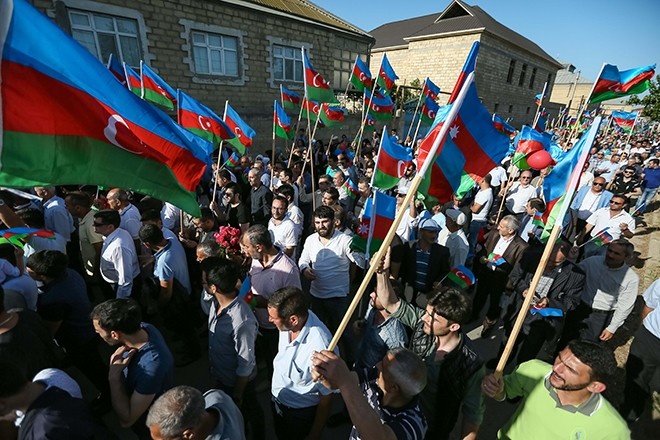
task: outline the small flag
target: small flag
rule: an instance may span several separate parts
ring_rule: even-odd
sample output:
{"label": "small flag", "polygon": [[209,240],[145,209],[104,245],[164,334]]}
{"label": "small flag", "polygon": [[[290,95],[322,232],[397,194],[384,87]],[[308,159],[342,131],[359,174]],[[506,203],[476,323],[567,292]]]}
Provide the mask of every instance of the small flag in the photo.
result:
{"label": "small flag", "polygon": [[374,255],[380,247],[395,218],[396,202],[395,198],[379,191],[373,191],[373,198],[369,198],[365,204],[364,212],[361,219],[361,223],[351,242],[351,247],[370,255]]}
{"label": "small flag", "polygon": [[108,60],[107,67],[113,74],[122,85],[127,85],[126,76],[122,64],[118,58],[111,53]]}
{"label": "small flag", "polygon": [[224,120],[227,125],[232,131],[235,136],[228,140],[238,151],[244,154],[245,150],[252,145],[252,141],[256,133],[239,115],[227,102],[225,109],[225,116]]}
{"label": "small flag", "polygon": [[238,297],[247,303],[253,311],[256,307],[257,302],[252,291],[251,287],[251,283],[248,275],[244,280],[239,291]]}
{"label": "small flag", "polygon": [[503,119],[497,114],[493,114],[492,118],[494,127],[499,131],[505,135],[509,136],[513,135],[516,131],[514,127],[510,125]]}
{"label": "small flag", "polygon": [[223,167],[228,168],[233,168],[239,164],[240,162],[240,158],[234,151],[230,156],[223,165]]}
{"label": "small flag", "polygon": [[302,52],[306,93],[308,99],[319,102],[336,103],[338,102],[333,90],[330,85],[316,69],[312,65],[304,48],[303,47]]}
{"label": "small flag", "polygon": [[452,269],[447,275],[449,279],[463,289],[467,288],[471,286],[475,283],[476,279],[474,275],[467,267],[461,265]]}
{"label": "small flag", "polygon": [[385,53],[382,60],[377,81],[377,84],[382,88],[384,95],[389,95],[391,92],[395,84],[395,81],[400,78],[396,74],[389,61]]}
{"label": "small flag", "polygon": [[140,63],[141,76],[142,98],[147,101],[164,107],[170,110],[175,110],[177,91],[168,84],[148,66],[142,61]]}
{"label": "small flag", "polygon": [[365,88],[371,89],[373,85],[372,75],[367,66],[361,59],[358,55],[354,64],[352,73],[350,79],[350,81],[358,91],[363,92]]}
{"label": "small flag", "polygon": [[426,97],[423,105],[421,111],[421,121],[427,125],[432,125],[435,119],[437,113],[439,109],[439,105],[435,101],[429,97]]}
{"label": "small flag", "polygon": [[625,96],[642,93],[650,87],[651,80],[655,75],[655,65],[656,64],[623,71],[619,71],[617,66],[606,64],[603,68],[594,86],[588,102],[591,104]]}
{"label": "small flag", "polygon": [[537,211],[536,211],[534,215],[532,220],[532,224],[537,226],[544,227],[545,225],[544,221],[543,220],[543,212]]}
{"label": "small flag", "polygon": [[357,186],[353,181],[353,180],[349,178],[344,181],[343,187],[346,192],[350,198],[354,199],[359,197],[359,190]]}
{"label": "small flag", "polygon": [[595,235],[593,239],[593,243],[597,246],[602,246],[609,243],[613,240],[613,236],[608,232],[609,227],[606,227],[597,234]]}
{"label": "small flag", "polygon": [[301,99],[299,95],[295,92],[291,91],[282,85],[280,85],[281,93],[282,106],[286,109],[296,110],[300,107],[301,103]]}
{"label": "small flag", "polygon": [[343,125],[344,121],[345,114],[343,109],[338,106],[332,106],[324,102],[321,106],[321,111],[319,115],[320,121],[327,127],[338,127]]}
{"label": "small flag", "polygon": [[291,127],[290,119],[276,99],[274,102],[274,114],[273,118],[274,130],[275,135],[281,138],[285,139],[289,139],[293,138],[294,133],[292,132]]}
{"label": "small flag", "polygon": [[129,66],[124,62],[123,66],[128,87],[134,94],[141,97],[142,93],[142,84],[141,77]]}
{"label": "small flag", "polygon": [[424,95],[430,98],[435,101],[437,97],[440,92],[440,87],[435,84],[427,77],[424,83],[424,86],[422,92]]}
{"label": "small flag", "polygon": [[530,310],[531,315],[536,315],[536,314],[540,315],[544,317],[559,317],[563,316],[563,312],[561,309],[555,308],[538,308],[534,307],[530,308]]}
{"label": "small flag", "polygon": [[494,266],[499,266],[505,263],[506,263],[506,261],[501,255],[493,253],[490,253],[487,258],[487,262]]}

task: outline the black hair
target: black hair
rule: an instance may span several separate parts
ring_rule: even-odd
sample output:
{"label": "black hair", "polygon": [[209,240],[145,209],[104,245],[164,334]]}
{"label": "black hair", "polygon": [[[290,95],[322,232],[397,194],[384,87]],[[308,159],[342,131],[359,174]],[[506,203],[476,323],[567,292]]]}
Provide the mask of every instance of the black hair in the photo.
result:
{"label": "black hair", "polygon": [[335,212],[331,207],[327,206],[319,206],[314,210],[313,217],[320,219],[327,219],[334,220],[335,216]]}
{"label": "black hair", "polygon": [[31,379],[27,375],[27,368],[21,368],[18,363],[9,359],[4,359],[0,361],[0,398],[6,398],[17,395]]}
{"label": "black hair", "polygon": [[206,274],[206,281],[208,285],[214,285],[218,290],[224,294],[229,294],[236,291],[236,287],[239,277],[239,268],[232,262],[224,258],[216,257],[209,257],[202,261],[201,266],[202,272]]}
{"label": "black hair", "polygon": [[329,194],[329,195],[335,202],[339,200],[339,193],[337,188],[333,187],[328,187],[324,192],[324,194]]}
{"label": "black hair", "polygon": [[288,199],[289,198],[293,199],[295,195],[295,191],[293,187],[291,185],[287,184],[282,184],[281,186],[277,188],[277,192],[283,196]]}
{"label": "black hair", "polygon": [[65,274],[68,266],[68,259],[66,254],[56,250],[42,250],[33,254],[27,259],[26,266],[38,275],[45,276],[49,278],[56,279]]}
{"label": "black hair", "polygon": [[268,306],[276,309],[278,317],[286,321],[292,316],[307,317],[310,304],[308,297],[304,294],[302,290],[296,287],[289,286],[276,290],[268,301]]}
{"label": "black hair", "polygon": [[272,237],[266,226],[257,224],[250,227],[244,234],[247,238],[251,245],[255,246],[257,245],[261,245],[268,249],[270,249],[273,245]]}
{"label": "black hair", "polygon": [[105,209],[98,212],[94,214],[94,219],[98,219],[104,224],[110,224],[116,228],[114,229],[118,228],[121,222],[120,214],[116,211],[111,209]]}
{"label": "black hair", "polygon": [[40,229],[45,227],[45,220],[44,215],[41,211],[31,208],[21,210],[18,214],[21,219],[28,227]]}
{"label": "black hair", "polygon": [[590,379],[593,381],[598,381],[607,385],[608,381],[615,375],[617,368],[616,360],[613,351],[601,344],[589,341],[581,340],[573,340],[568,343],[568,347],[575,356],[584,364],[591,368]]}
{"label": "black hair", "polygon": [[87,208],[91,208],[91,199],[89,195],[85,193],[80,191],[71,192],[66,195],[66,200],[68,200],[71,205],[76,206],[81,206]]}
{"label": "black hair", "polygon": [[203,221],[207,221],[212,220],[210,221],[215,221],[215,217],[212,210],[208,207],[204,207],[200,209],[200,214],[199,218]]}
{"label": "black hair", "polygon": [[97,305],[91,312],[90,317],[93,320],[98,320],[99,326],[107,331],[119,331],[128,334],[134,334],[140,330],[140,324],[142,320],[142,313],[139,305],[135,300],[128,298],[117,298],[108,300]]}
{"label": "black hair", "polygon": [[146,244],[156,245],[162,243],[164,239],[162,231],[157,225],[151,224],[145,224],[140,228],[139,233],[139,239]]}
{"label": "black hair", "polygon": [[469,320],[471,312],[471,302],[467,295],[455,288],[449,288],[448,290],[438,293],[430,299],[428,304],[432,306],[435,313],[442,316],[452,323],[465,324]]}
{"label": "black hair", "polygon": [[155,222],[162,221],[161,215],[159,211],[154,209],[148,209],[141,213],[141,222]]}
{"label": "black hair", "polygon": [[[287,198],[282,195],[276,195],[273,197],[273,201],[278,200],[285,204],[285,208],[288,208],[289,204],[289,202]],[[272,203],[271,201],[271,205],[272,207]]]}

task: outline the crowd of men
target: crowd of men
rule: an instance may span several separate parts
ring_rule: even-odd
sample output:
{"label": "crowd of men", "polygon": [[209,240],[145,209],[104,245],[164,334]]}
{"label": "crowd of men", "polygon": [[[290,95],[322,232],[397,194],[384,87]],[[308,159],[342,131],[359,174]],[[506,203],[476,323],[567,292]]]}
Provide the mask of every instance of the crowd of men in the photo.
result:
{"label": "crowd of men", "polygon": [[[320,438],[327,425],[352,423],[350,438],[446,439],[455,431],[464,439],[476,439],[486,411],[484,399],[524,399],[513,418],[500,428],[500,438],[629,438],[628,423],[634,423],[647,407],[652,392],[659,391],[660,280],[644,292],[643,322],[630,349],[622,404],[615,408],[603,396],[617,369],[610,341],[632,313],[641,281],[631,266],[636,219],[651,208],[660,184],[660,146],[657,138],[635,140],[633,145],[601,134],[594,146],[562,229],[562,239],[554,245],[534,293],[529,291],[545,246],[535,216],[546,209],[542,180],[553,170],[519,170],[506,159],[469,192],[430,207],[414,196],[409,206],[403,205],[417,171],[416,161],[407,166],[399,184],[387,192],[395,196],[402,221],[368,291],[335,350],[327,350],[369,263],[352,242],[368,200],[377,189],[370,186],[379,149],[377,138],[364,141],[356,153],[345,138],[311,145],[301,130],[291,154],[243,155],[236,167],[215,167],[199,189],[200,215],[190,216],[168,203],[120,189],[38,187],[24,191],[1,191],[0,219],[6,228],[28,227],[44,232],[23,236],[24,247],[10,241],[0,245],[0,438],[114,438],[100,418],[110,411],[140,439],[262,439],[272,430],[278,439]],[[502,325],[501,354],[528,295],[534,296],[503,377],[493,373],[499,357],[486,360],[464,331],[466,326],[481,319],[481,337],[486,339]],[[176,384],[175,369],[208,358],[209,391]],[[469,267],[477,277],[476,285],[463,289],[446,276],[455,267]],[[62,369],[76,368],[97,391],[84,401],[80,386]],[[266,408],[256,397],[262,381],[270,386],[270,403]],[[101,342],[114,348],[109,358],[102,358]],[[237,237],[233,245],[221,240],[221,235]]]}

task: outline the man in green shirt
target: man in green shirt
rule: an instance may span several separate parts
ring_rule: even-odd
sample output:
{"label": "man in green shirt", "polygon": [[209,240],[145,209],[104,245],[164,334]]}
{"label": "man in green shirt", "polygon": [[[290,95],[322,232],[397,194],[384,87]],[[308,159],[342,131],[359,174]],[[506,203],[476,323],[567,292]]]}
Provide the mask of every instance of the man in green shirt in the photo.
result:
{"label": "man in green shirt", "polygon": [[511,420],[498,433],[498,438],[514,440],[521,439],[549,440],[564,439],[601,439],[622,440],[631,438],[625,422],[613,407],[601,394],[607,387],[606,383],[616,370],[617,366],[613,353],[600,345],[592,342],[575,340],[570,342],[566,348],[560,352],[552,366],[539,360],[533,360],[520,364],[513,373],[503,378],[493,374],[486,376],[482,383],[483,393],[501,402],[506,398],[523,397],[523,401]]}

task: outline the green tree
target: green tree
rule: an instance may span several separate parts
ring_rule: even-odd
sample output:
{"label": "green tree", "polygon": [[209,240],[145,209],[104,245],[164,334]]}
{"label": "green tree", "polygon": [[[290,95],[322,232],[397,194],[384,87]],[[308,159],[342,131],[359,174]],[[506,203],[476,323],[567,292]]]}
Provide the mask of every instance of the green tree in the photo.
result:
{"label": "green tree", "polygon": [[628,104],[633,105],[645,105],[642,115],[651,119],[652,122],[660,121],[660,76],[656,76],[655,79],[650,81],[650,86],[646,95],[640,99],[638,95],[634,95],[628,100]]}

